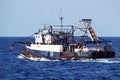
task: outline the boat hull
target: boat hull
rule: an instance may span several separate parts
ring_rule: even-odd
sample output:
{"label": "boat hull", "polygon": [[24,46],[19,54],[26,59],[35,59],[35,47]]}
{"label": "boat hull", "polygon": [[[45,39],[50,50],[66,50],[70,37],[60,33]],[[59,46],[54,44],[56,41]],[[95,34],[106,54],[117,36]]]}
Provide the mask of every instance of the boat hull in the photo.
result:
{"label": "boat hull", "polygon": [[71,52],[57,52],[43,51],[36,50],[24,49],[26,50],[22,50],[20,54],[21,55],[26,58],[29,59],[31,57],[36,58],[40,58],[44,57],[50,59],[54,59],[67,60],[76,59],[77,60],[85,58],[86,59],[90,59],[105,58],[114,58],[115,56],[115,52],[109,52],[99,51],[85,52],[75,52],[77,53]]}

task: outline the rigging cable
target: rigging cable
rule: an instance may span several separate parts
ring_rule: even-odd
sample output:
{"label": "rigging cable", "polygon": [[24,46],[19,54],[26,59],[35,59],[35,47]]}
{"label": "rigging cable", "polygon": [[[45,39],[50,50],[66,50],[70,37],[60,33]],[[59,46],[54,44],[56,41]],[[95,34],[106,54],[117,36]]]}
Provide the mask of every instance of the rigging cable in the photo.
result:
{"label": "rigging cable", "polygon": [[31,38],[34,34],[33,34],[29,36],[21,39],[17,41],[12,42],[9,48],[10,52],[11,51],[15,50],[15,45],[18,44],[29,44],[31,42],[26,42],[27,40]]}

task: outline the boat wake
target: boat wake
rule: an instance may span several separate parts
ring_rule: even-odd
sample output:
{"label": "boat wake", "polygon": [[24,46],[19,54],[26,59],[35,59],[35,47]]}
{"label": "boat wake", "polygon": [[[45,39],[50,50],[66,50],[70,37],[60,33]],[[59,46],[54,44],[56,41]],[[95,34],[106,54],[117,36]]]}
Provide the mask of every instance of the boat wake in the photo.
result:
{"label": "boat wake", "polygon": [[96,62],[99,63],[97,62],[104,63],[120,63],[120,58],[111,58],[109,59],[87,59],[79,60],[77,61],[84,62]]}
{"label": "boat wake", "polygon": [[56,59],[57,60],[53,60],[43,57],[39,58],[35,57],[31,57],[29,58],[22,55],[19,55],[18,58],[22,59],[26,59],[34,61],[60,61]]}
{"label": "boat wake", "polygon": [[115,58],[120,58],[120,49],[119,49],[115,47],[113,48],[115,52],[116,53]]}
{"label": "boat wake", "polygon": [[21,55],[19,55],[18,58],[21,59],[26,59],[34,61],[52,61],[50,62],[59,61],[65,61],[69,62],[67,61],[72,62],[95,62],[99,63],[97,62],[102,63],[120,63],[120,58],[114,58],[104,59],[106,58],[98,59],[87,59],[73,60],[62,60],[54,59],[54,60],[43,57],[39,58],[32,57],[28,58]]}

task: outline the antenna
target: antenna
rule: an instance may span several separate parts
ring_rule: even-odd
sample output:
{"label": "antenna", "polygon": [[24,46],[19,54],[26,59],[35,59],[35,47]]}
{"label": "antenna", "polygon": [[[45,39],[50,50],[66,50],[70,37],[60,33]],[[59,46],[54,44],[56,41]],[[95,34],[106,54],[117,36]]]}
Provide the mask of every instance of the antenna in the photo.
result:
{"label": "antenna", "polygon": [[63,20],[64,18],[62,16],[62,7],[60,10],[60,18],[61,26],[61,30],[63,30]]}
{"label": "antenna", "polygon": [[41,15],[42,17],[42,12],[40,8],[40,11],[38,19],[38,28],[39,28],[38,32],[40,32],[41,20],[42,22],[41,18],[42,19]]}

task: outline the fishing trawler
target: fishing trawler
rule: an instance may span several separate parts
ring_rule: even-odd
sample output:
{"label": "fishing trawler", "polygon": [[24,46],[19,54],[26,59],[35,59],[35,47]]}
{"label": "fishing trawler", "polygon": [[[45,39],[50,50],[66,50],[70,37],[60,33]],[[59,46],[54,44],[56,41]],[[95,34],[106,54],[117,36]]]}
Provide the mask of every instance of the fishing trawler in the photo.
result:
{"label": "fishing trawler", "polygon": [[[70,60],[73,59],[78,60],[83,58],[88,59],[106,58],[111,58],[115,57],[115,53],[111,45],[111,41],[108,41],[99,39],[94,31],[92,26],[91,25],[91,19],[83,19],[80,21],[79,22],[80,24],[84,24],[84,27],[82,27],[74,25],[63,25],[63,17],[60,18],[61,24],[59,25],[44,25],[43,29],[40,30],[34,34],[35,41],[30,43],[26,44],[25,49],[22,50],[20,54],[20,56],[21,56],[28,59],[32,57],[35,58],[42,58],[42,57],[50,59]],[[78,34],[76,36],[75,33],[77,30]],[[80,36],[79,34],[80,32]]]}

